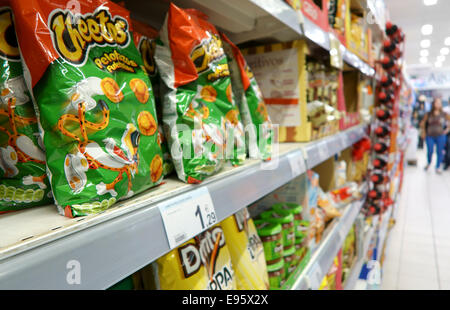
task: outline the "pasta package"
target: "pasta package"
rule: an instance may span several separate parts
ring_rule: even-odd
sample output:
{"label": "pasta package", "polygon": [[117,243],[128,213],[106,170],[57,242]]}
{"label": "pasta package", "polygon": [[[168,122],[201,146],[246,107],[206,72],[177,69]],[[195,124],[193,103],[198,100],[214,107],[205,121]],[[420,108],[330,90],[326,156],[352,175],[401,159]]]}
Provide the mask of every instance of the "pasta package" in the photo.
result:
{"label": "pasta package", "polygon": [[153,93],[150,81],[143,68],[142,60],[133,40],[129,12],[118,5],[106,0],[81,0],[74,3],[61,0],[48,1],[42,0],[19,0],[11,2],[15,19],[20,48],[26,68],[25,76],[28,88],[33,90],[35,112],[38,117],[40,132],[46,151],[47,171],[55,201],[61,213],[69,217],[81,216],[100,212],[108,208],[118,200],[130,197],[160,183],[162,176],[162,154],[157,142],[157,121]]}
{"label": "pasta package", "polygon": [[162,125],[162,103],[160,99],[160,79],[154,58],[157,36],[158,38],[158,32],[150,26],[136,20],[132,20],[133,28],[133,36],[135,44],[141,55],[144,64],[144,68],[150,79],[152,86],[155,102],[158,124],[158,145],[161,147],[163,155],[163,175],[165,176],[171,174],[174,168]]}
{"label": "pasta package", "polygon": [[265,290],[269,289],[269,282],[263,247],[261,240],[258,235],[255,225],[250,217],[248,210],[246,208],[221,222],[230,253],[233,266],[236,274],[237,288],[240,290]]}
{"label": "pasta package", "polygon": [[34,206],[52,203],[51,194],[45,166],[45,152],[40,138],[37,120],[30,94],[25,84],[22,65],[10,7],[8,1],[0,1],[0,212],[12,211]]}
{"label": "pasta package", "polygon": [[245,135],[238,108],[233,97],[230,74],[226,57],[222,45],[222,41],[216,28],[206,20],[206,16],[196,10],[183,10],[171,3],[156,46],[155,58],[159,73],[167,89],[164,93],[163,102],[163,122],[175,168],[180,179],[188,183],[199,183],[221,169],[226,162],[230,162],[234,165],[240,165],[246,158],[245,141]]}
{"label": "pasta package", "polygon": [[224,45],[224,49],[227,56],[231,77],[232,85],[232,89],[237,102],[248,137],[246,140],[248,152],[250,157],[266,160],[270,159],[272,152],[272,145],[274,141],[274,134],[272,124],[260,89],[253,74],[239,48],[235,45],[223,34],[221,35]]}
{"label": "pasta package", "polygon": [[236,281],[232,265],[230,254],[224,233],[220,225],[216,225],[192,239],[160,258],[153,264],[157,281],[155,288],[163,290],[232,290],[236,289]]}

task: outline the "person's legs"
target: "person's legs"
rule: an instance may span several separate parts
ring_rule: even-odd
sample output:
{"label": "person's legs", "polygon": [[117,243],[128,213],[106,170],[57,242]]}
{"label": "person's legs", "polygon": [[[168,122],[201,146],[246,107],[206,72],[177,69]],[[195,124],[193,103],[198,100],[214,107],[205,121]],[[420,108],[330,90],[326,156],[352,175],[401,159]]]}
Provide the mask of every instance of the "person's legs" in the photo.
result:
{"label": "person's legs", "polygon": [[442,135],[438,137],[436,137],[437,153],[437,158],[436,169],[440,169],[443,159],[444,153],[444,149],[446,142],[446,135]]}
{"label": "person's legs", "polygon": [[450,134],[448,134],[446,138],[445,156],[444,165],[444,169],[447,170],[450,166]]}
{"label": "person's legs", "polygon": [[434,145],[435,143],[433,137],[429,136],[426,137],[427,151],[427,165],[426,170],[430,165],[432,160],[432,156],[434,151]]}

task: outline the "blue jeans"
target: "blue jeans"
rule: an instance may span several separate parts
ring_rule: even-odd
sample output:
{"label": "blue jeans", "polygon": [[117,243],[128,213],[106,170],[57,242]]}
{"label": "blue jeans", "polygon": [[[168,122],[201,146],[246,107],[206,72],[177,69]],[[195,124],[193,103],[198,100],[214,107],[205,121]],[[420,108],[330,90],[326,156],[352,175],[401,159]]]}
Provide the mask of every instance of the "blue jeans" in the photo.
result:
{"label": "blue jeans", "polygon": [[434,150],[434,146],[436,145],[437,151],[437,159],[436,168],[440,168],[441,165],[443,160],[444,154],[444,150],[446,143],[446,135],[442,135],[436,137],[428,136],[426,137],[426,141],[428,153],[428,164],[431,164],[433,154]]}

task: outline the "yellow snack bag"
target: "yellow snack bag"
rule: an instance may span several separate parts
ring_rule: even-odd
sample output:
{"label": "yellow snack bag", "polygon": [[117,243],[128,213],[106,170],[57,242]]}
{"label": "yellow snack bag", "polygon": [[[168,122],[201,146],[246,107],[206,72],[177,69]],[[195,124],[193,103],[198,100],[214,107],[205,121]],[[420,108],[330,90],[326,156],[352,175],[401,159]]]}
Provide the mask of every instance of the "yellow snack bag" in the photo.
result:
{"label": "yellow snack bag", "polygon": [[221,223],[231,256],[232,263],[236,274],[237,288],[240,290],[265,290],[269,289],[269,281],[262,243],[258,235],[252,219],[250,218],[248,210],[246,208],[229,217]]}
{"label": "yellow snack bag", "polygon": [[231,290],[236,289],[236,282],[229,251],[225,239],[224,233],[220,225],[216,225],[185,243],[157,260],[154,266],[155,270],[156,288],[164,290]]}

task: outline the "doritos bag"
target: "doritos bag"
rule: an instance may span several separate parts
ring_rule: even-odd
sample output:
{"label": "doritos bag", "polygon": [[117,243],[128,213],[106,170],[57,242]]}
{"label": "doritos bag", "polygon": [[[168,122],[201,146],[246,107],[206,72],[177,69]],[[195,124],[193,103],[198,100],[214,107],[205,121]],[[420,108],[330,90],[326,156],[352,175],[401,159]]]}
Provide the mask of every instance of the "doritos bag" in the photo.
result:
{"label": "doritos bag", "polygon": [[157,142],[157,122],[153,94],[149,79],[142,68],[143,64],[138,51],[134,44],[128,11],[112,2],[104,0],[82,0],[71,2],[60,0],[16,0],[11,3],[17,23],[17,31],[21,53],[28,70],[26,77],[29,88],[33,90],[35,106],[46,151],[47,164],[51,187],[59,210],[69,217],[91,214],[105,210],[119,199],[130,197],[159,183],[162,176],[162,154]]}
{"label": "doritos bag", "polygon": [[264,253],[264,249],[261,240],[258,235],[252,219],[250,218],[248,210],[246,208],[229,217],[223,221],[221,223],[229,249],[234,270],[236,275],[237,287],[240,290],[265,290],[269,289],[269,282],[266,263]]}
{"label": "doritos bag", "polygon": [[160,75],[167,89],[163,99],[163,121],[168,130],[165,130],[177,174],[181,180],[190,183],[198,183],[221,169],[226,159],[230,159],[233,164],[238,165],[246,158],[245,145],[245,136],[238,109],[234,102],[228,65],[222,46],[222,42],[216,28],[208,22],[200,12],[192,10],[182,10],[171,3],[168,14],[160,33],[160,39],[156,47],[155,58]]}
{"label": "doritos bag", "polygon": [[236,282],[229,251],[223,231],[220,225],[216,225],[203,233],[185,243],[157,260],[154,264],[155,274],[157,279],[156,288],[164,290],[231,290],[236,289]]}
{"label": "doritos bag", "polygon": [[170,174],[174,168],[162,125],[162,104],[160,96],[160,77],[154,59],[154,55],[156,44],[156,40],[158,36],[158,32],[150,26],[136,20],[132,20],[133,28],[133,36],[135,44],[141,55],[144,64],[144,68],[150,79],[152,85],[158,121],[158,143],[162,149],[163,157],[163,175],[165,176]]}
{"label": "doritos bag", "polygon": [[52,202],[49,182],[45,170],[45,153],[39,135],[37,120],[33,107],[30,94],[27,89],[23,76],[23,70],[15,33],[9,1],[2,0],[0,4],[0,212],[11,211],[49,203]]}
{"label": "doritos bag", "polygon": [[270,159],[272,152],[272,147],[274,140],[274,134],[272,124],[269,116],[266,107],[262,94],[254,76],[238,47],[235,45],[222,33],[221,35],[225,52],[227,56],[231,77],[233,94],[236,99],[248,137],[246,139],[249,156],[255,158],[266,160]]}

